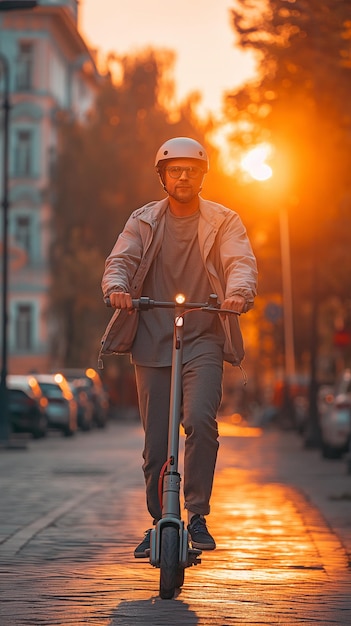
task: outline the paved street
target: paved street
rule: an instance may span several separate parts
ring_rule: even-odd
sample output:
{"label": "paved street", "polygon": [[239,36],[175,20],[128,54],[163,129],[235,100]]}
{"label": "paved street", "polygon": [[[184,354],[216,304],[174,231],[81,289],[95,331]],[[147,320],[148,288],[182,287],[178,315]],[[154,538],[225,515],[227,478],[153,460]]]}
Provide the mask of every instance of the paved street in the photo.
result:
{"label": "paved street", "polygon": [[351,476],[347,474],[345,461],[325,461],[318,451],[304,449],[300,438],[294,432],[238,428],[228,422],[221,426],[221,443],[209,525],[217,541],[217,551],[202,554],[202,564],[186,570],[184,587],[174,600],[160,600],[158,596],[159,572],[146,561],[133,559],[133,549],[150,523],[145,508],[141,463],[142,431],[136,422],[109,423],[105,430],[81,433],[68,440],[52,433],[46,440],[28,441],[26,450],[0,451],[1,493],[0,518],[0,626],[80,626],[88,624],[99,626],[245,625],[302,624],[349,626],[351,622]]}

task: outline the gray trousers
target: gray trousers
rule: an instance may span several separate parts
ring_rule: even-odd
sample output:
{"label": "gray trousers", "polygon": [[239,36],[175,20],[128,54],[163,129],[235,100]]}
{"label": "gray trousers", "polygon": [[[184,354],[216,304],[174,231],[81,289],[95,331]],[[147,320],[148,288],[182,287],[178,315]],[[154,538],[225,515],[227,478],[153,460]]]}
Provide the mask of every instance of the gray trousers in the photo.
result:
{"label": "gray trousers", "polygon": [[[185,508],[201,515],[207,515],[210,511],[210,500],[218,448],[218,430],[216,418],[222,394],[223,361],[217,350],[212,353],[196,357],[182,366],[182,422],[185,432],[184,473],[184,498]],[[143,472],[145,478],[147,507],[155,522],[161,518],[161,508],[158,496],[158,482],[160,471],[167,458],[169,400],[170,396],[171,367],[152,367],[136,365],[135,369],[140,413],[145,435]]]}

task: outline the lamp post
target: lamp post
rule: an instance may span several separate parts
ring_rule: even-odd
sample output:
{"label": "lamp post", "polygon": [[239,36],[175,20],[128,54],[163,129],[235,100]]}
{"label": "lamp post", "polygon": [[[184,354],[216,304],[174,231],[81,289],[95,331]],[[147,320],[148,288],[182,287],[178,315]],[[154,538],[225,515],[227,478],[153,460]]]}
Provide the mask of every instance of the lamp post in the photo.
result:
{"label": "lamp post", "polygon": [[288,212],[286,208],[281,208],[279,214],[282,273],[283,302],[284,320],[284,334],[285,356],[285,369],[286,383],[289,385],[295,376],[295,361],[294,338],[293,315],[292,285],[291,276],[291,265],[290,244],[289,227]]}
{"label": "lamp post", "polygon": [[[2,317],[1,323],[2,353],[1,377],[0,382],[0,445],[6,447],[9,443],[9,429],[8,392],[7,386],[8,348],[7,338],[8,316],[8,222],[9,200],[9,121],[10,102],[9,100],[10,86],[10,72],[9,63],[6,56],[0,52],[0,68],[2,69],[4,89],[2,106],[3,112],[3,164],[2,179],[3,191],[2,208],[3,212],[2,229],[3,240],[2,255],[2,297],[1,301]],[[0,11],[7,11],[27,9],[33,8],[37,6],[37,1],[27,0],[0,0]]]}
{"label": "lamp post", "polygon": [[293,313],[292,284],[289,223],[288,211],[286,207],[281,207],[279,213],[280,237],[282,272],[283,308],[284,332],[285,375],[284,379],[282,413],[282,420],[290,427],[294,424],[295,417],[294,412],[293,398],[291,392],[291,386],[295,378],[296,371],[295,366],[295,359],[294,336]]}
{"label": "lamp post", "polygon": [[[281,251],[282,277],[283,303],[284,335],[285,373],[285,405],[284,407],[290,419],[292,410],[290,394],[290,385],[295,376],[295,360],[294,337],[291,268],[290,241],[288,212],[287,208],[282,207],[279,212],[280,241]],[[266,181],[270,179],[273,173],[271,167],[265,162],[272,148],[264,144],[251,150],[243,159],[241,163],[244,170],[256,181]]]}

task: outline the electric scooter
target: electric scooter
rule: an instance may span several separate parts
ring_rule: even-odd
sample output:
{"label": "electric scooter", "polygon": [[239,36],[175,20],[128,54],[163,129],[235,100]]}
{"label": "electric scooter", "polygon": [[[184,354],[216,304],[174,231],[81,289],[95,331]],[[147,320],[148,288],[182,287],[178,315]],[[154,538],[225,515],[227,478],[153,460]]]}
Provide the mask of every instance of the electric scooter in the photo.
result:
{"label": "electric scooter", "polygon": [[160,569],[159,595],[163,599],[173,599],[176,588],[182,587],[186,568],[201,563],[201,550],[189,547],[188,532],[180,515],[180,485],[181,479],[178,468],[179,439],[182,393],[181,381],[182,377],[182,369],[184,318],[186,314],[199,309],[208,313],[234,314],[232,310],[220,309],[217,295],[211,294],[207,303],[186,303],[183,294],[178,294],[173,302],[158,302],[145,297],[133,300],[133,307],[140,311],[147,311],[154,308],[173,308],[175,312],[174,317],[174,331],[172,357],[172,365],[167,460],[160,473],[159,491],[162,507],[162,517],[151,531],[149,560],[152,565]]}
{"label": "electric scooter", "polygon": [[159,495],[162,508],[162,517],[151,531],[150,540],[150,550],[147,555],[152,566],[160,569],[159,594],[162,599],[173,599],[176,589],[184,585],[185,569],[201,563],[200,555],[202,551],[189,546],[188,531],[181,518],[180,507],[180,486],[181,478],[178,467],[180,424],[181,420],[182,386],[182,368],[184,321],[184,316],[192,311],[199,310],[212,314],[233,314],[240,315],[240,313],[227,309],[221,309],[217,295],[211,294],[207,303],[195,303],[185,302],[185,298],[182,294],[178,294],[173,302],[162,302],[153,300],[148,297],[142,297],[132,300],[133,308],[141,312],[156,308],[163,308],[174,309],[174,329],[172,357],[170,402],[169,415],[168,444],[167,459],[161,471],[159,481]]}

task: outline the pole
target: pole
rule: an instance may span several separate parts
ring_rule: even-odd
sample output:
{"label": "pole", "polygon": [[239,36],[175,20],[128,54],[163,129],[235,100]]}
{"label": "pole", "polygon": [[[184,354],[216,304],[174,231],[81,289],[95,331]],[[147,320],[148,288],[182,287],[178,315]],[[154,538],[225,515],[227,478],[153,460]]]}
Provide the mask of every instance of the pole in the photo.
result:
{"label": "pole", "polygon": [[6,57],[0,53],[0,63],[3,69],[4,83],[4,92],[2,108],[4,112],[3,117],[3,172],[2,176],[3,188],[3,198],[2,202],[3,214],[3,224],[2,275],[2,294],[1,305],[2,313],[1,326],[2,348],[2,359],[0,389],[0,443],[8,443],[9,435],[8,393],[7,386],[7,359],[8,355],[7,336],[8,312],[8,211],[9,207],[8,192],[8,173],[9,151],[9,112],[10,108],[9,95],[9,65]]}
{"label": "pole", "polygon": [[289,428],[294,426],[295,418],[293,400],[291,393],[291,385],[295,377],[295,361],[294,338],[293,315],[292,283],[291,274],[291,264],[290,243],[288,213],[287,208],[282,208],[279,214],[281,251],[282,273],[283,306],[284,324],[284,342],[285,364],[285,372],[283,392],[282,419],[282,424]]}
{"label": "pole", "polygon": [[294,339],[293,316],[292,284],[291,275],[291,260],[290,249],[289,226],[287,208],[280,209],[280,232],[281,250],[282,272],[283,301],[284,321],[285,366],[285,373],[287,381],[291,382],[295,376],[295,360]]}
{"label": "pole", "polygon": [[309,418],[304,438],[304,443],[307,448],[319,448],[321,445],[321,433],[319,421],[318,400],[318,374],[317,370],[318,348],[318,329],[319,307],[319,240],[318,217],[315,221],[314,239],[312,243],[312,267],[311,280],[312,278],[311,291],[312,304],[311,311],[310,346],[310,373],[309,396]]}

